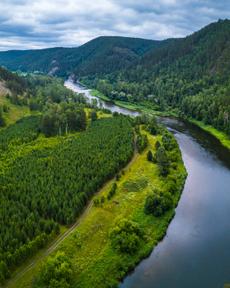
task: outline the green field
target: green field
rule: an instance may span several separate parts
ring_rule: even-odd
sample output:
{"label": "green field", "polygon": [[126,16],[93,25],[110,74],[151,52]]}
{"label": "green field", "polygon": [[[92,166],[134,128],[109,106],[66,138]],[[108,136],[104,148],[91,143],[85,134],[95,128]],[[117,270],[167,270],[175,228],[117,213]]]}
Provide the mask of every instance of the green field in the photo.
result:
{"label": "green field", "polygon": [[31,112],[28,106],[20,106],[12,104],[9,99],[6,98],[5,95],[0,95],[0,106],[7,105],[5,106],[9,107],[9,111],[6,113],[4,113],[4,118],[6,122],[6,125],[9,125],[14,123],[21,118],[27,116],[31,115]]}

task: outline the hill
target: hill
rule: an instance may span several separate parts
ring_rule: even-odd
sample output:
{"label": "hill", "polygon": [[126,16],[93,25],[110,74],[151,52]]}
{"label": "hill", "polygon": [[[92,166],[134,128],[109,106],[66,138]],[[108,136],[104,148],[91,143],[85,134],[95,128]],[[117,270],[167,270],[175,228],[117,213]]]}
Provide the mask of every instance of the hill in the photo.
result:
{"label": "hill", "polygon": [[22,117],[29,113],[29,108],[24,105],[21,102],[19,107],[19,96],[25,92],[27,85],[24,79],[20,77],[16,74],[14,74],[1,67],[0,68],[0,128],[6,125],[13,123]]}
{"label": "hill", "polygon": [[62,76],[66,76],[74,72],[76,75],[93,75],[110,73],[125,68],[137,60],[148,51],[163,45],[166,41],[155,41],[135,38],[121,37],[99,37],[79,47],[73,48],[55,48],[36,50],[12,51],[0,52],[0,64],[12,70],[19,70],[27,72],[32,72],[37,71]]}
{"label": "hill", "polygon": [[230,58],[230,20],[219,20],[184,38],[158,41],[121,37],[99,37],[77,48],[57,48],[37,50],[0,52],[0,64],[7,66],[10,70],[39,71],[65,77],[73,74],[87,85],[97,89],[111,99],[146,104],[152,109],[163,111],[173,110],[176,114],[188,118],[192,118],[214,127],[230,135]]}
{"label": "hill", "polygon": [[[219,20],[218,22],[210,24],[199,31],[182,39],[175,39],[167,42],[163,47],[159,47],[146,53],[139,61],[130,67],[112,75],[108,75],[105,79],[98,81],[95,86],[109,97],[113,99],[134,102],[148,102],[149,106],[159,110],[165,111],[173,109],[182,116],[191,117],[204,122],[206,124],[210,124],[216,128],[230,135],[230,87],[229,83],[230,77],[230,20]],[[104,90],[103,83],[106,88]]]}

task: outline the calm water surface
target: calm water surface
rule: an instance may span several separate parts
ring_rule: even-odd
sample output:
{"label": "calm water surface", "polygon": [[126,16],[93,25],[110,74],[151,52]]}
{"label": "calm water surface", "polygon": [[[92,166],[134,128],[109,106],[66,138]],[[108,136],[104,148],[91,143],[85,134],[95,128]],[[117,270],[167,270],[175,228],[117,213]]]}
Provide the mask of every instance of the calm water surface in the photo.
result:
{"label": "calm water surface", "polygon": [[[188,175],[182,195],[174,218],[169,226],[166,237],[158,245],[147,259],[143,260],[131,274],[121,283],[120,288],[223,288],[225,283],[230,283],[230,154],[228,150],[222,147],[218,141],[213,137],[195,126],[173,119],[161,119],[174,134],[179,144]],[[70,81],[66,81],[65,85],[74,91],[84,93],[88,99],[93,99],[90,91],[83,88],[78,85],[74,84]],[[103,102],[105,108],[121,113],[135,115],[134,112]]]}
{"label": "calm water surface", "polygon": [[76,83],[75,83],[70,79],[69,79],[65,81],[65,84],[64,84],[66,88],[70,89],[75,92],[84,94],[88,101],[90,102],[93,100],[97,100],[100,107],[107,109],[113,112],[116,112],[121,113],[125,115],[129,115],[136,116],[140,114],[138,112],[127,109],[117,106],[112,103],[101,100],[99,98],[92,95],[90,89],[86,89],[86,88]]}

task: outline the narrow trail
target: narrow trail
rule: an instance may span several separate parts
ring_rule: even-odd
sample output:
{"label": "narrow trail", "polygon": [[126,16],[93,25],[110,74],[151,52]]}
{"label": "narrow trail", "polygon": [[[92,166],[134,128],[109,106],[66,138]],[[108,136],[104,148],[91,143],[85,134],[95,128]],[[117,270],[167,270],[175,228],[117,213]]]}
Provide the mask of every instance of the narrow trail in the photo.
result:
{"label": "narrow trail", "polygon": [[[10,287],[10,285],[14,283],[19,279],[22,277],[38,263],[51,253],[58,248],[58,247],[71,233],[75,231],[76,227],[77,228],[93,206],[93,201],[91,200],[80,217],[78,218],[77,222],[72,225],[66,232],[59,236],[52,242],[50,246],[47,247],[40,257],[35,260],[31,260],[31,262],[25,267],[21,270],[17,272],[14,276],[14,277],[7,281],[5,285],[4,286],[5,288]],[[97,192],[100,193],[100,192],[101,191]]]}
{"label": "narrow trail", "polygon": [[[88,214],[91,209],[93,205],[93,198],[88,204],[84,210],[84,211],[74,224],[64,233],[56,238],[51,244],[47,246],[41,255],[35,260],[31,259],[31,260],[26,267],[24,267],[16,273],[15,274],[12,278],[7,281],[3,287],[0,285],[1,288],[7,288],[9,287],[22,277],[30,270],[39,262],[49,255],[58,248],[63,241],[75,231],[75,230],[81,223]],[[135,161],[137,156],[136,141],[134,141],[134,153],[132,158],[128,164],[121,170],[128,170],[133,163]],[[115,177],[114,178],[105,183],[102,187],[95,195],[99,195],[106,185],[111,182],[114,181]]]}

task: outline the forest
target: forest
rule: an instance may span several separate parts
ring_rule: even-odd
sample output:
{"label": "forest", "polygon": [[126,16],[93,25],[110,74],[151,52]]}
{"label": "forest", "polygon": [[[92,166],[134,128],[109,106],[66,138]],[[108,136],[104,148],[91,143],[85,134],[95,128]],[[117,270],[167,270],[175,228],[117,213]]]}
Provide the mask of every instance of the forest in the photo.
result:
{"label": "forest", "polygon": [[[124,101],[162,112],[171,112],[178,117],[198,120],[230,135],[230,64],[229,20],[220,20],[185,38],[157,41],[120,37],[99,37],[77,48],[56,48],[41,50],[0,52],[0,62],[13,70],[32,71],[37,73],[12,73],[0,67],[0,83],[10,92],[4,96],[5,101],[0,107],[0,283],[4,283],[18,266],[34,255],[59,235],[63,229],[68,229],[82,213],[92,198],[91,208],[87,224],[74,233],[61,247],[64,251],[55,252],[45,260],[35,278],[34,287],[70,287],[74,283],[80,287],[101,287],[101,282],[106,287],[116,287],[117,281],[124,277],[137,262],[147,256],[153,246],[161,240],[173,215],[181,193],[186,175],[178,145],[172,134],[158,124],[155,118],[148,115],[142,115],[134,119],[99,109],[92,103],[87,103],[84,97],[65,88],[63,79],[71,75],[73,80],[79,80],[87,86],[95,89],[113,101]],[[27,116],[21,118],[8,125],[7,117],[14,106],[28,109]],[[50,75],[58,75],[64,78],[57,78]],[[100,195],[95,194],[100,190]],[[49,74],[41,74],[37,71]]]}
{"label": "forest", "polygon": [[[133,153],[133,135],[131,121],[127,118],[122,116],[110,117],[106,119],[97,119],[95,112],[90,114],[92,121],[86,119],[86,115],[81,103],[75,105],[61,101],[61,103],[51,103],[43,107],[43,112],[24,118],[0,131],[0,195],[1,199],[0,204],[0,232],[2,236],[0,243],[0,277],[1,281],[8,277],[11,270],[43,246],[58,233],[61,225],[72,224],[81,212],[90,198],[101,186],[107,180],[114,176],[130,159]],[[42,88],[38,88],[35,99],[47,99],[45,94],[40,93]],[[59,135],[59,138],[45,138],[55,135]],[[52,92],[47,95],[52,98]],[[60,132],[64,124],[64,131]],[[81,133],[74,133],[81,130]]]}
{"label": "forest", "polygon": [[[134,119],[133,124],[135,128],[137,150],[131,162],[100,190],[98,194],[93,197],[93,204],[84,216],[80,224],[68,238],[64,240],[60,247],[39,264],[37,269],[33,272],[33,282],[25,276],[19,287],[26,285],[33,288],[52,287],[118,287],[119,282],[138,262],[149,254],[152,249],[165,234],[169,222],[174,213],[174,209],[177,204],[186,175],[178,145],[172,134],[166,131],[166,129],[158,125],[155,118],[142,115]],[[152,157],[147,156],[151,153]]]}
{"label": "forest", "polygon": [[214,127],[230,135],[230,80],[229,75],[230,67],[229,63],[230,51],[229,37],[230,31],[230,20],[220,20],[216,23],[212,23],[199,31],[185,38],[169,41],[165,45],[147,53],[136,63],[121,71],[108,74],[103,77],[92,78],[91,76],[83,77],[82,81],[88,85],[97,89],[112,100],[118,100],[144,104],[153,109],[160,111],[173,111],[179,116],[186,118],[194,118]]}
{"label": "forest", "polygon": [[56,75],[60,77],[66,77],[73,73],[80,75],[89,75],[106,74],[112,71],[117,71],[130,65],[134,61],[138,60],[143,55],[149,51],[158,47],[159,46],[164,45],[164,41],[157,41],[125,37],[101,36],[81,46],[73,48],[55,48],[35,50],[13,51],[0,52],[0,64],[5,66],[9,69],[16,71],[18,70],[26,72],[41,72],[52,75]]}
{"label": "forest", "polygon": [[[24,71],[38,71],[66,77],[71,75],[89,86],[97,89],[112,100],[126,101],[147,106],[158,111],[172,111],[178,116],[185,118],[193,118],[224,132],[228,135],[230,134],[230,97],[229,74],[230,69],[229,62],[230,48],[229,44],[230,20],[219,20],[184,38],[169,39],[161,41],[146,40],[124,37],[99,37],[77,48],[57,48],[41,50],[9,51],[0,53],[0,63],[13,70],[20,69]],[[31,100],[31,106],[39,106]]]}

